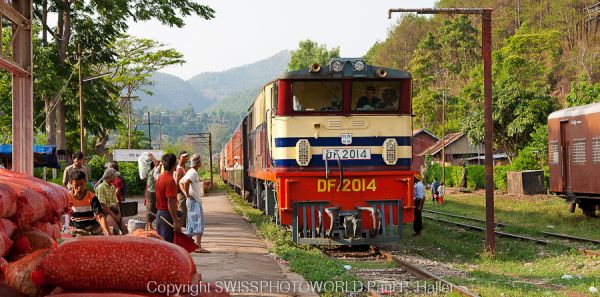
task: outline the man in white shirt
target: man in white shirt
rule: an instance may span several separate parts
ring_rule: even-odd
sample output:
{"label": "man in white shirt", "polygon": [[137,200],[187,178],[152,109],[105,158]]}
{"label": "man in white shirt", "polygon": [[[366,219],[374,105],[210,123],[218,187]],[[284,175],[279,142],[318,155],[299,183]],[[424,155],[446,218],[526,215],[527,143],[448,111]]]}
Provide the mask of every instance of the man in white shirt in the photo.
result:
{"label": "man in white shirt", "polygon": [[415,184],[414,185],[414,217],[413,228],[415,233],[412,235],[420,235],[422,228],[422,216],[421,214],[424,202],[425,195],[424,186],[421,181],[422,177],[418,174],[415,174],[414,177]]}
{"label": "man in white shirt", "polygon": [[186,222],[186,233],[195,237],[196,244],[200,247],[195,252],[202,253],[208,253],[209,251],[203,248],[202,249],[201,240],[204,230],[205,225],[204,216],[201,198],[204,194],[203,188],[203,184],[199,179],[197,171],[201,166],[201,157],[195,154],[190,157],[191,167],[179,181],[179,185],[186,198],[187,213]]}

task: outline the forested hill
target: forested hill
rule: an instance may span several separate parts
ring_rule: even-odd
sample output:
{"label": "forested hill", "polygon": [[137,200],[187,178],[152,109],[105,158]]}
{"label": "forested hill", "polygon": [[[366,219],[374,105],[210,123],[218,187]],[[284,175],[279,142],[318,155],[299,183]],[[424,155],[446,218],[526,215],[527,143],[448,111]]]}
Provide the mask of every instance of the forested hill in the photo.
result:
{"label": "forested hill", "polygon": [[134,95],[139,96],[139,100],[134,101],[134,108],[139,109],[140,107],[147,106],[152,109],[180,109],[192,105],[195,110],[203,110],[215,103],[214,99],[208,98],[197,91],[186,81],[178,77],[169,74],[157,72],[150,79],[155,83],[151,86],[144,88],[152,93],[138,92]]}
{"label": "forested hill", "polygon": [[[547,164],[547,115],[557,109],[600,101],[600,15],[590,8],[597,0],[439,0],[435,7],[489,7],[494,9],[492,21],[493,37],[493,90],[495,147],[503,150],[511,156],[529,156],[523,160],[537,160],[541,164]],[[409,70],[413,76],[413,107],[415,127],[426,128],[441,136],[442,128],[442,93],[446,93],[445,132],[465,132],[473,141],[481,141],[483,137],[483,104],[481,52],[481,16],[437,15],[431,17],[412,14],[395,14],[399,21],[389,31],[387,38],[373,45],[365,56],[368,61],[378,65]]]}
{"label": "forested hill", "polygon": [[175,76],[164,73],[155,73],[152,78],[154,85],[146,88],[152,95],[140,92],[136,94],[141,99],[135,103],[136,109],[147,105],[150,109],[179,110],[191,105],[196,112],[209,111],[217,111],[221,110],[237,113],[244,111],[255,97],[260,87],[284,72],[290,60],[291,51],[282,51],[277,54],[261,61],[220,72],[208,72],[199,74],[189,80],[185,81]]}
{"label": "forested hill", "polygon": [[282,51],[275,55],[266,59],[250,64],[219,72],[210,72],[202,73],[192,78],[187,82],[197,91],[209,98],[219,99],[219,100],[250,89],[254,90],[259,88],[285,71],[290,60],[291,51]]}

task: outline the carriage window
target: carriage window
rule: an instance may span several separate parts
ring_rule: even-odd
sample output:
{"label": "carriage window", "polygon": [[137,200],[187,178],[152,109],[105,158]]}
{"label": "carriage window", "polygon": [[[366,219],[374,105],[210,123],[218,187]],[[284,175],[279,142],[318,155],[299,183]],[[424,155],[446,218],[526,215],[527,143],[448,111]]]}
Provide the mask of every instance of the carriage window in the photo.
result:
{"label": "carriage window", "polygon": [[581,164],[585,163],[586,159],[586,150],[585,152],[586,144],[586,140],[573,140],[573,162]]}
{"label": "carriage window", "polygon": [[341,111],[342,107],[342,81],[299,81],[292,84],[292,93],[293,107],[294,111],[317,112],[322,112]]}
{"label": "carriage window", "polygon": [[398,111],[399,107],[400,85],[399,81],[391,81],[358,81],[353,83],[352,88],[352,99],[351,106],[353,111]]}
{"label": "carriage window", "polygon": [[600,162],[600,138],[597,138],[592,140],[592,145],[593,163],[599,164]]}
{"label": "carriage window", "polygon": [[558,142],[557,141],[553,141],[550,143],[549,150],[549,159],[551,164],[558,164],[559,160]]}

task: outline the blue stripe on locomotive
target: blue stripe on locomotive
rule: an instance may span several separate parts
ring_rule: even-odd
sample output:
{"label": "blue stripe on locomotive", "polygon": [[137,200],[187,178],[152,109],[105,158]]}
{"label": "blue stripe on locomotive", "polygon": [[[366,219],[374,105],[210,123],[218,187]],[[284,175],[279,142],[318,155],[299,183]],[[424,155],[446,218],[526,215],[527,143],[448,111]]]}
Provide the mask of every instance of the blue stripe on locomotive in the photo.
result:
{"label": "blue stripe on locomotive", "polygon": [[[388,166],[383,160],[382,156],[379,154],[374,154],[370,156],[373,158],[369,160],[341,160],[342,166]],[[295,159],[279,159],[273,161],[276,167],[298,167],[299,165]],[[309,163],[308,167],[314,166],[315,167],[325,167],[325,160],[323,160],[322,155],[318,155],[313,155]],[[411,158],[399,158],[397,161],[396,166],[411,166]],[[328,166],[338,166],[337,160],[328,160]]]}
{"label": "blue stripe on locomotive", "polygon": [[[275,147],[295,147],[297,142],[301,139],[307,139],[311,146],[315,147],[338,146],[347,146],[341,143],[341,137],[321,137],[317,138],[307,137],[288,137],[284,138],[275,138]],[[391,138],[396,139],[398,146],[411,146],[411,136],[399,137],[394,137],[380,136],[378,137],[352,137],[352,143],[348,146],[382,146],[385,140]]]}

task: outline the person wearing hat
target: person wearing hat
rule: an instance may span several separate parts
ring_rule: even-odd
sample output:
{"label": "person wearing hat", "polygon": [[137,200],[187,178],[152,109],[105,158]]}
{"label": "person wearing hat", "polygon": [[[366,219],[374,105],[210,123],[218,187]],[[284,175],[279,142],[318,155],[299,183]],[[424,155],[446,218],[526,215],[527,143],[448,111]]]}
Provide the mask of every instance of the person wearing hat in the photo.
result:
{"label": "person wearing hat", "polygon": [[96,194],[106,216],[107,222],[109,226],[113,226],[113,233],[116,235],[120,229],[122,234],[127,234],[127,230],[124,226],[120,211],[119,202],[116,194],[118,189],[113,185],[116,178],[118,178],[119,174],[114,168],[107,168],[102,177],[102,182],[95,188]]}
{"label": "person wearing hat", "polygon": [[365,89],[365,96],[360,97],[358,101],[356,106],[356,110],[373,110],[381,101],[381,99],[375,96],[376,90],[375,86],[371,85],[368,85]]}
{"label": "person wearing hat", "polygon": [[414,220],[413,225],[414,235],[420,235],[422,228],[422,210],[425,198],[425,192],[423,183],[421,181],[423,177],[419,174],[415,174],[414,177]]}
{"label": "person wearing hat", "polygon": [[195,237],[195,241],[198,246],[197,253],[209,253],[206,249],[202,248],[201,241],[205,225],[204,216],[201,198],[204,194],[203,188],[203,184],[199,179],[197,170],[201,168],[201,157],[197,154],[191,155],[191,167],[179,182],[179,186],[186,198],[187,213],[186,222],[186,232],[187,234]]}
{"label": "person wearing hat", "polygon": [[[180,180],[181,180],[188,170],[187,162],[189,161],[189,154],[185,151],[180,151],[179,156],[179,160],[173,175],[176,184],[179,184]],[[186,203],[186,198],[182,191],[178,188],[177,198],[178,210],[182,214],[179,218],[181,227],[185,227],[186,223],[187,208]]]}

